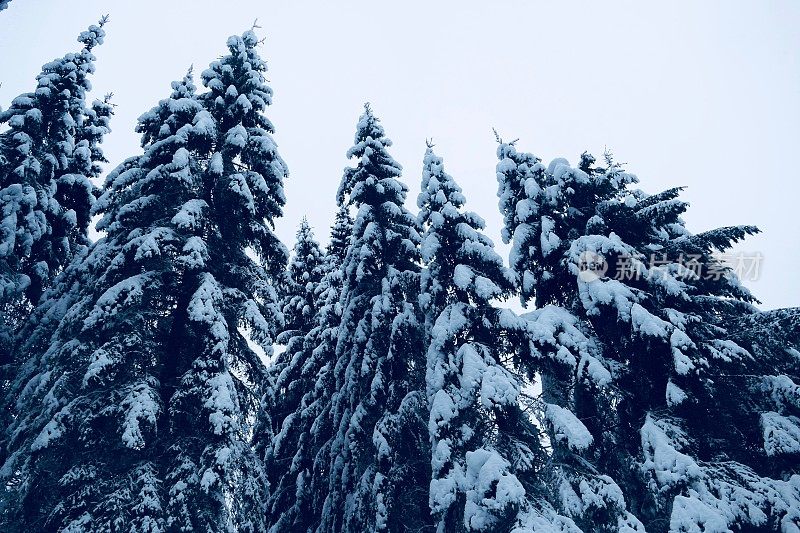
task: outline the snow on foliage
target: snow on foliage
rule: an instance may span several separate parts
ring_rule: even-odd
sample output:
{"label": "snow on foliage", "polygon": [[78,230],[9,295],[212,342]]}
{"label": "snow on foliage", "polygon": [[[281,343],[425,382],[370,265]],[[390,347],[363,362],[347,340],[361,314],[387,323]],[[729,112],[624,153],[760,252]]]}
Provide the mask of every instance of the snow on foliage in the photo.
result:
{"label": "snow on foliage", "polygon": [[[107,99],[89,104],[86,99],[91,86],[89,78],[95,71],[93,49],[104,41],[104,19],[80,34],[78,40],[83,46],[79,52],[71,52],[42,66],[35,91],[15,97],[8,109],[0,112],[0,125],[5,125],[0,136],[0,305],[3,309],[0,327],[0,365],[8,365],[15,350],[15,336],[22,327],[31,309],[55,278],[88,243],[87,230],[90,218],[89,211],[95,199],[91,179],[99,177],[99,163],[106,161],[99,146],[107,132],[112,109]],[[8,6],[3,2],[0,11]]]}
{"label": "snow on foliage", "polygon": [[552,404],[547,404],[545,408],[545,415],[551,425],[552,423],[555,440],[566,442],[569,447],[575,450],[581,451],[586,449],[592,444],[593,440],[592,436],[580,420],[569,410],[560,406]]}
{"label": "snow on foliage", "polygon": [[[265,531],[262,509],[267,485],[262,466],[251,446],[250,433],[264,373],[258,356],[238,328],[245,323],[259,342],[270,347],[277,325],[282,322],[275,289],[287,252],[271,231],[273,218],[280,215],[286,171],[270,135],[272,126],[262,113],[272,93],[263,80],[265,65],[254,49],[259,41],[249,32],[229,39],[230,54],[213,63],[203,80],[222,79],[238,96],[229,102],[210,91],[197,96],[191,73],[172,85],[172,93],[140,118],[136,131],[142,134],[142,154],[127,159],[107,176],[103,193],[92,208],[105,235],[67,269],[34,313],[32,333],[21,348],[30,361],[12,387],[20,391],[18,403],[22,413],[9,432],[38,455],[16,454],[2,471],[20,473],[20,479],[42,479],[42,487],[62,486],[62,490],[44,492],[35,484],[12,482],[8,517],[25,528],[30,520],[37,529],[212,530]],[[96,28],[81,37],[88,46],[103,37]],[[246,144],[227,144],[232,132],[245,132]],[[47,385],[45,375],[59,376]],[[247,255],[255,249],[257,261]]]}
{"label": "snow on foliage", "polygon": [[[651,195],[633,187],[639,181],[606,153],[603,162],[584,152],[575,167],[561,157],[548,164],[498,137],[496,174],[503,241],[511,246],[508,269],[485,233],[485,220],[465,208],[466,196],[427,142],[416,217],[408,211],[401,167],[388,152],[392,144],[368,103],[360,117],[336,199],[339,209],[324,253],[304,218],[291,256],[272,230],[286,203],[282,181],[289,175],[264,112],[273,100],[254,31],[227,39],[228,52],[204,70],[199,95],[191,71],[136,123],[143,150],[108,172],[100,195],[94,191],[104,157],[100,149],[113,110],[109,97],[86,104],[96,47],[104,41],[104,20],[79,35],[82,49],[42,66],[35,91],[18,96],[0,116],[0,383],[2,390],[0,453],[0,528],[4,531],[303,531],[319,533],[408,530],[546,532],[667,530],[671,532],[800,531],[800,335],[800,310],[757,311],[753,297],[718,255],[758,229],[740,225],[691,234],[682,218],[688,207],[677,187]],[[519,317],[501,302],[515,296],[536,309]],[[95,215],[103,238],[90,244],[87,226]],[[274,343],[284,346],[266,368],[260,356],[271,358]]]}
{"label": "snow on foliage", "polygon": [[145,421],[151,428],[155,426],[157,417],[160,412],[159,401],[153,388],[147,383],[141,383],[133,386],[121,403],[126,412],[122,428],[122,440],[128,448],[141,449],[145,446],[141,425]]}
{"label": "snow on foliage", "polygon": [[772,456],[780,454],[796,454],[800,453],[800,418],[792,416],[783,416],[774,412],[762,413],[760,422],[763,433],[764,443],[764,449],[768,456]]}
{"label": "snow on foliage", "polygon": [[[729,227],[691,235],[680,218],[688,204],[679,199],[679,187],[653,195],[629,188],[638,181],[606,155],[606,167],[598,167],[594,158],[584,153],[575,169],[561,158],[545,168],[539,159],[499,140],[497,170],[499,203],[504,219],[503,239],[512,244],[510,263],[520,284],[522,303],[534,298],[539,309],[526,315],[532,331],[531,359],[523,364],[531,381],[541,381],[544,419],[552,412],[566,413],[565,421],[583,421],[580,444],[592,443],[591,449],[608,449],[604,456],[581,455],[558,425],[551,422],[549,440],[561,466],[552,475],[562,479],[559,508],[571,516],[580,527],[640,530],[641,523],[671,522],[670,531],[728,530],[735,524],[778,527],[796,520],[789,511],[798,494],[785,475],[797,471],[786,463],[764,462],[769,452],[795,449],[794,420],[782,391],[793,394],[794,381],[761,377],[770,366],[761,364],[755,353],[778,363],[783,357],[776,348],[794,335],[787,325],[768,349],[752,335],[757,328],[771,329],[753,318],[752,297],[732,274],[711,253],[724,250],[758,229],[749,226]],[[609,492],[599,499],[605,504],[584,506],[594,497],[580,490],[598,479],[586,473],[589,464],[618,488],[625,499],[615,499]],[[646,477],[640,482],[616,465],[639,463]],[[700,461],[701,450],[713,450],[712,456]],[[584,368],[591,368],[594,379],[584,379]],[[720,277],[701,276],[707,271],[720,271]],[[751,451],[766,443],[762,457]],[[620,448],[620,443],[638,442],[638,446]],[[737,330],[737,319],[747,324]],[[740,445],[747,438],[746,453]]]}
{"label": "snow on foliage", "polygon": [[[402,167],[386,151],[392,145],[370,107],[366,105],[357,125],[354,144],[347,154],[357,164],[345,170],[337,195],[339,205],[353,205],[358,213],[353,224],[351,241],[342,265],[343,285],[341,294],[342,316],[336,343],[332,375],[320,376],[319,386],[325,387],[327,380],[333,379],[332,397],[323,411],[332,430],[322,444],[331,460],[311,478],[311,488],[323,501],[318,531],[356,530],[386,528],[400,519],[408,524],[426,520],[418,512],[426,503],[419,495],[410,497],[406,487],[425,482],[423,463],[408,463],[413,447],[402,443],[420,440],[426,431],[420,415],[421,404],[413,390],[414,374],[424,368],[416,302],[418,291],[418,246],[420,239],[414,218],[403,206],[407,189],[398,179]],[[320,471],[329,473],[320,478]]]}

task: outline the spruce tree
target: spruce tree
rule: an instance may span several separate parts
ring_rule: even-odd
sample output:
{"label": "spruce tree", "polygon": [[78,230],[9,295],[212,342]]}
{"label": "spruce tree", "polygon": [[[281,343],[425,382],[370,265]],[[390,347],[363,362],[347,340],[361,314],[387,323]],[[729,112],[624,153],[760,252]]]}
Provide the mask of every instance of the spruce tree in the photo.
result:
{"label": "spruce tree", "polygon": [[3,210],[0,225],[0,366],[11,364],[14,337],[43,292],[57,275],[88,242],[87,233],[89,214],[94,198],[94,187],[90,180],[99,174],[98,163],[105,161],[99,146],[108,129],[111,108],[107,101],[87,106],[86,93],[92,88],[88,78],[95,71],[93,49],[104,42],[105,32],[103,27],[107,19],[103,18],[98,25],[92,25],[77,38],[84,46],[78,53],[70,53],[43,66],[34,92],[23,94],[13,100],[10,108],[0,113],[0,123],[9,127],[0,134],[0,206]]}
{"label": "spruce tree", "polygon": [[[196,99],[190,77],[173,85],[173,94],[139,119],[138,131],[142,132],[144,154],[127,160],[107,176],[105,191],[93,210],[103,216],[97,227],[108,235],[96,243],[83,259],[68,269],[32,317],[29,339],[22,348],[33,357],[17,381],[19,417],[11,428],[13,454],[4,468],[19,471],[11,518],[21,530],[73,528],[77,530],[122,527],[164,527],[160,466],[154,460],[159,421],[165,414],[160,368],[167,357],[163,340],[169,333],[168,310],[176,305],[168,289],[183,272],[176,272],[175,264],[190,236],[180,235],[171,219],[192,196],[191,189],[198,169],[196,143],[203,142],[192,124],[203,108]],[[148,493],[143,506],[134,511],[134,500]],[[40,413],[34,407],[46,397],[52,398]]]}
{"label": "spruce tree", "polygon": [[[265,65],[254,50],[258,42],[252,31],[228,40],[230,54],[212,65],[203,77],[210,88],[221,73],[229,82],[228,91],[239,95],[230,107],[205,95],[197,97],[190,76],[173,85],[173,94],[139,119],[144,154],[128,159],[106,178],[105,191],[93,210],[103,216],[97,228],[107,233],[81,262],[70,268],[37,312],[25,351],[44,354],[30,364],[18,381],[20,415],[11,429],[13,453],[2,469],[13,482],[13,498],[5,515],[16,530],[56,529],[156,531],[160,530],[263,531],[265,527],[261,510],[266,482],[261,465],[250,445],[251,424],[264,367],[240,330],[246,327],[252,339],[268,351],[280,316],[270,273],[284,270],[286,252],[268,228],[283,202],[281,183],[286,171],[261,117],[269,91],[262,78]],[[247,256],[250,249],[258,252],[258,262]],[[264,258],[280,263],[264,265]]]}
{"label": "spruce tree", "polygon": [[[317,311],[315,299],[315,292],[323,275],[324,257],[322,250],[315,239],[307,220],[303,218],[299,229],[291,260],[288,267],[287,287],[281,299],[284,321],[284,325],[276,340],[286,348],[273,366],[273,372],[280,374],[277,379],[284,385],[278,387],[291,386],[296,378],[287,367],[295,368],[302,357],[302,345],[304,337],[312,329]],[[297,402],[287,399],[287,405],[293,405]],[[284,398],[289,394],[287,390],[280,394]],[[298,361],[292,362],[297,357]]]}
{"label": "spruce tree", "polygon": [[442,161],[429,146],[424,157],[421,193],[418,198],[419,222],[424,230],[422,249],[423,262],[421,303],[426,317],[427,368],[426,385],[429,410],[432,474],[429,502],[437,522],[437,531],[507,531],[515,527],[535,527],[544,519],[539,511],[546,505],[538,475],[544,456],[537,429],[521,409],[520,381],[514,373],[513,363],[519,347],[527,344],[527,323],[511,311],[495,307],[493,300],[509,297],[514,289],[514,277],[494,250],[491,240],[482,233],[484,222],[477,214],[463,210],[465,199],[459,186],[444,170]]}
{"label": "spruce tree", "polygon": [[607,167],[597,168],[593,157],[584,153],[577,169],[558,158],[546,168],[533,155],[519,154],[511,144],[501,143],[498,149],[501,206],[506,220],[505,237],[514,239],[511,262],[523,284],[523,298],[535,298],[538,309],[528,317],[542,333],[537,341],[540,358],[532,360],[528,371],[540,374],[542,382],[543,418],[549,430],[553,459],[559,461],[557,505],[585,529],[645,528],[649,531],[727,530],[731,528],[773,530],[796,521],[799,476],[788,470],[782,478],[772,477],[741,451],[738,439],[722,421],[731,418],[730,402],[717,401],[730,393],[731,381],[719,378],[732,367],[747,367],[753,355],[736,342],[728,327],[732,318],[753,314],[752,297],[714,255],[756,230],[748,226],[722,228],[692,236],[680,217],[688,205],[678,199],[679,188],[651,196],[629,187],[638,181],[607,157]]}
{"label": "spruce tree", "polygon": [[328,270],[334,270],[336,265],[340,265],[344,262],[350,243],[353,227],[353,221],[347,205],[340,205],[335,216],[334,224],[331,229],[329,244],[326,248],[326,263]]}
{"label": "spruce tree", "polygon": [[327,468],[315,469],[312,493],[323,483],[327,490],[318,531],[340,531],[391,530],[401,523],[410,529],[423,527],[427,522],[425,486],[430,478],[429,461],[419,452],[427,447],[422,334],[417,298],[419,278],[418,234],[416,220],[403,206],[407,188],[398,180],[402,168],[387,152],[390,142],[368,104],[358,123],[354,146],[347,153],[359,163],[345,171],[338,194],[339,202],[353,205],[358,212],[354,222],[352,239],[343,266],[342,315],[335,352],[336,360],[332,377],[322,376],[321,380],[332,379],[334,393],[329,407],[322,410],[332,427],[332,437],[323,446],[329,462]]}
{"label": "spruce tree", "polygon": [[[310,357],[305,340],[317,320],[318,308],[317,289],[324,273],[324,255],[304,217],[297,235],[297,239],[287,273],[287,288],[282,299],[285,324],[276,341],[286,347],[269,369],[269,381],[266,393],[259,411],[259,421],[257,426],[256,447],[267,456],[267,472],[271,486],[273,499],[283,496],[294,496],[294,481],[284,479],[297,448],[296,444],[301,437],[297,432],[301,428],[299,412],[303,396],[313,388],[315,376],[305,373],[305,367]],[[293,487],[285,492],[280,484],[289,481]]]}
{"label": "spruce tree", "polygon": [[[208,269],[190,307],[189,319],[202,327],[201,355],[180,378],[181,389],[176,392],[176,399],[189,417],[181,424],[185,445],[184,460],[178,459],[169,480],[175,490],[197,480],[197,472],[203,472],[195,491],[198,496],[213,495],[213,511],[219,513],[215,528],[233,527],[240,531],[262,531],[265,527],[261,504],[264,498],[265,481],[261,465],[250,445],[251,419],[255,416],[260,385],[264,380],[263,365],[238,328],[243,326],[249,329],[251,337],[269,356],[275,331],[283,321],[274,285],[286,267],[287,251],[272,230],[275,218],[281,216],[285,198],[282,184],[288,172],[271,135],[274,128],[263,112],[271,102],[272,91],[265,83],[266,64],[257,51],[259,41],[253,30],[227,39],[229,54],[214,62],[202,74],[203,83],[210,90],[199,97],[213,119],[216,135],[206,171],[209,179],[204,190],[211,229],[207,238],[208,253],[214,267]],[[222,416],[210,416],[214,435],[199,441],[190,421],[193,412],[203,412],[209,408]],[[186,521],[195,517],[194,508],[183,513]],[[249,251],[255,252],[256,260],[251,259]]]}
{"label": "spruce tree", "polygon": [[[277,411],[273,406],[287,403],[281,396],[269,401],[276,393],[268,393],[268,399],[262,407],[262,418],[272,417],[272,430],[261,422],[256,438],[267,442],[263,445],[266,470],[272,486],[266,509],[271,532],[313,530],[319,522],[327,486],[314,485],[310,482],[315,475],[322,477],[328,468],[329,458],[327,444],[332,435],[332,424],[328,417],[333,386],[332,377],[341,311],[342,266],[352,231],[352,222],[346,206],[342,206],[337,212],[322,266],[323,276],[315,288],[313,326],[302,340],[302,358],[294,357],[292,362],[297,381],[294,387],[301,397],[291,405],[292,409],[288,414],[273,414]],[[270,389],[277,388],[274,382]]]}

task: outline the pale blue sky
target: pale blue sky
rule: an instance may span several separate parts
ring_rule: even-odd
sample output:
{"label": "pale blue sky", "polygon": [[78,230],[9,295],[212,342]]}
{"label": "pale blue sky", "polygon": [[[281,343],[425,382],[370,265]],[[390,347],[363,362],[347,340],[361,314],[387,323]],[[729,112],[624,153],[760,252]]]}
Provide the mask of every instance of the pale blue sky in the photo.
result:
{"label": "pale blue sky", "polygon": [[112,165],[138,152],[135,118],[169,93],[169,81],[180,78],[192,62],[198,71],[224,52],[226,36],[246,30],[258,18],[276,100],[268,115],[277,128],[275,137],[290,168],[285,216],[278,224],[278,234],[291,247],[299,220],[305,213],[323,241],[334,211],[334,197],[362,103],[369,99],[395,144],[392,154],[402,163],[413,206],[419,185],[425,138],[433,138],[448,170],[464,187],[469,206],[487,220],[489,233],[501,250],[496,195],[494,126],[506,138],[519,138],[518,147],[548,161],[563,156],[573,162],[584,149],[600,155],[606,146],[641,179],[641,188],[652,193],[677,184],[689,186],[684,197],[693,204],[686,218],[692,232],[729,224],[757,224],[764,232],[738,249],[764,254],[760,280],[745,282],[769,308],[800,305],[798,230],[800,115],[800,1],[558,2],[356,2],[186,1],[14,0],[0,15],[0,104],[5,108],[13,97],[32,88],[41,64],[79,46],[74,37],[103,13],[111,14],[106,44],[99,48],[94,95],[114,91],[117,111],[105,149]]}

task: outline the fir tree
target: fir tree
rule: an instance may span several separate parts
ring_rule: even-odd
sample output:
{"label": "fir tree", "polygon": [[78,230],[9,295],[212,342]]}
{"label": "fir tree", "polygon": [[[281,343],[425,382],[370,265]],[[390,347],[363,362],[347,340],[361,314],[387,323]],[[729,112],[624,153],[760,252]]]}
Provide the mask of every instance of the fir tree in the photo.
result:
{"label": "fir tree", "polygon": [[[143,529],[164,526],[160,466],[153,461],[160,419],[166,416],[160,369],[167,358],[163,340],[170,332],[169,309],[177,305],[169,288],[186,273],[174,268],[190,236],[181,234],[171,220],[191,197],[198,169],[196,144],[204,142],[192,124],[202,112],[190,77],[173,85],[173,94],[138,120],[145,154],[127,160],[107,176],[105,192],[95,206],[95,212],[104,215],[97,227],[108,235],[96,243],[84,259],[70,267],[33,315],[31,334],[23,349],[33,356],[18,381],[20,416],[11,429],[13,454],[4,468],[18,470],[19,480],[11,517],[25,531],[40,527],[48,529],[133,527]],[[47,395],[53,398],[41,413],[33,407]],[[145,494],[150,495],[135,512],[134,500]]]}
{"label": "fir tree", "polygon": [[[288,289],[283,298],[284,328],[276,340],[286,347],[270,368],[270,380],[259,414],[260,419],[257,428],[256,447],[267,455],[267,472],[273,491],[272,499],[284,492],[280,486],[283,479],[297,450],[295,445],[301,437],[296,433],[301,421],[298,414],[303,397],[313,386],[315,376],[307,374],[304,368],[310,357],[305,341],[306,337],[314,326],[319,312],[317,294],[318,287],[324,273],[324,254],[314,238],[312,230],[304,217],[297,235],[297,239],[289,266],[287,280]],[[294,486],[285,495],[294,497]]]}
{"label": "fir tree", "polygon": [[359,121],[354,145],[347,153],[359,163],[345,171],[338,195],[339,203],[351,203],[358,211],[354,224],[352,240],[343,265],[342,316],[336,347],[336,361],[333,371],[333,395],[329,409],[322,409],[332,425],[332,437],[323,447],[328,456],[328,467],[315,471],[312,492],[324,483],[327,492],[318,531],[344,531],[387,530],[402,522],[410,529],[422,527],[429,518],[419,510],[426,508],[427,498],[423,488],[430,478],[429,463],[419,451],[426,446],[423,347],[419,310],[415,302],[418,290],[418,250],[419,236],[415,219],[403,206],[407,188],[398,181],[402,167],[386,152],[390,142],[368,104]]}
{"label": "fir tree", "polygon": [[424,159],[422,186],[418,200],[420,224],[424,230],[422,252],[423,264],[421,300],[428,326],[427,387],[433,475],[430,485],[430,506],[437,520],[437,531],[503,531],[531,525],[533,508],[540,506],[541,487],[537,487],[536,472],[544,456],[537,430],[520,409],[520,382],[509,368],[517,345],[525,345],[527,330],[526,321],[494,306],[492,300],[510,296],[514,288],[514,277],[494,250],[491,240],[482,233],[484,221],[474,213],[463,211],[465,199],[460,188],[444,170],[442,161],[429,146]]}
{"label": "fir tree", "polygon": [[304,217],[297,233],[297,239],[288,269],[289,289],[282,299],[283,306],[284,327],[277,339],[278,342],[287,346],[286,352],[293,353],[293,341],[303,338],[311,329],[317,310],[315,306],[314,295],[323,274],[324,255],[319,245],[314,238],[313,232]]}
{"label": "fir tree", "polygon": [[228,40],[229,54],[204,73],[206,84],[215,87],[218,72],[229,78],[228,92],[240,94],[230,109],[205,95],[197,98],[190,76],[173,85],[173,94],[139,120],[144,153],[123,163],[107,177],[105,191],[93,210],[103,216],[97,228],[107,233],[81,262],[70,268],[36,314],[26,352],[45,354],[30,364],[17,382],[22,413],[11,429],[13,453],[2,470],[15,486],[6,516],[17,529],[264,531],[262,507],[267,480],[249,442],[257,395],[254,385],[263,381],[262,364],[239,329],[249,328],[251,338],[268,351],[280,316],[270,273],[282,271],[285,263],[264,266],[247,255],[249,249],[274,262],[285,260],[285,251],[268,228],[283,202],[281,183],[286,171],[260,118],[269,92],[262,77],[265,66],[254,50],[258,42],[252,32]]}
{"label": "fir tree", "polygon": [[622,171],[608,155],[606,168],[594,168],[594,159],[585,153],[576,169],[560,158],[545,168],[536,157],[517,153],[512,145],[502,143],[498,149],[501,206],[506,218],[505,235],[514,237],[511,262],[523,284],[523,298],[534,297],[539,308],[529,317],[542,332],[537,342],[540,357],[532,359],[529,371],[541,374],[544,406],[542,415],[549,430],[553,457],[563,466],[556,472],[557,504],[584,528],[615,530],[624,527],[657,531],[725,530],[732,527],[773,529],[795,521],[798,475],[786,481],[755,471],[756,463],[743,454],[728,428],[719,428],[718,421],[730,417],[728,402],[718,402],[730,384],[716,378],[731,365],[747,365],[752,356],[734,340],[726,328],[730,318],[753,314],[752,297],[714,256],[756,229],[748,226],[723,228],[695,235],[689,233],[680,217],[687,207],[676,188],[653,196],[630,188],[637,178]]}
{"label": "fir tree", "polygon": [[[214,510],[222,511],[216,527],[233,527],[241,531],[262,531],[265,527],[260,509],[265,484],[261,465],[250,445],[250,419],[256,415],[258,388],[264,379],[262,363],[238,328],[248,327],[252,339],[269,355],[272,349],[273,333],[283,321],[274,285],[286,266],[287,250],[272,231],[274,218],[281,216],[285,198],[282,184],[288,172],[272,137],[273,126],[262,113],[271,102],[272,91],[265,83],[266,64],[256,51],[259,41],[252,30],[240,36],[231,36],[227,42],[229,53],[202,73],[203,83],[210,90],[199,97],[216,124],[213,152],[208,162],[205,193],[211,230],[207,238],[207,249],[214,268],[209,268],[190,305],[189,319],[200,324],[204,333],[201,346],[205,353],[194,361],[190,370],[181,376],[181,388],[175,395],[187,414],[209,409],[222,415],[209,418],[215,436],[199,442],[188,419],[181,426],[187,447],[183,463],[177,465],[171,480],[174,488],[196,480],[196,472],[202,472],[198,494],[214,494]],[[194,517],[191,507],[185,514],[187,520]],[[248,256],[250,250],[256,253],[257,262]],[[201,316],[191,311],[204,309]]]}
{"label": "fir tree", "polygon": [[[322,267],[324,273],[314,292],[314,306],[317,310],[311,329],[302,341],[303,358],[294,358],[298,383],[295,387],[302,397],[293,403],[293,410],[282,417],[271,413],[276,411],[268,400],[262,408],[262,419],[271,416],[274,420],[271,432],[267,430],[266,423],[260,424],[258,438],[268,442],[263,445],[266,469],[271,483],[271,491],[267,506],[268,520],[271,532],[312,530],[319,522],[327,486],[314,485],[310,482],[314,476],[324,476],[329,466],[328,442],[332,435],[332,424],[328,417],[333,386],[332,376],[341,312],[340,298],[342,286],[342,265],[352,230],[352,221],[346,207],[342,206],[337,213]],[[276,398],[274,404],[284,402]]]}
{"label": "fir tree", "polygon": [[23,94],[14,99],[10,108],[0,113],[0,124],[7,124],[9,128],[0,135],[0,205],[3,211],[0,232],[0,365],[10,364],[14,336],[41,295],[55,277],[88,242],[86,234],[95,191],[90,179],[98,176],[98,163],[105,161],[99,146],[107,132],[111,109],[107,102],[97,102],[89,108],[86,103],[86,93],[92,88],[88,78],[95,71],[93,49],[103,43],[105,35],[103,27],[107,19],[103,18],[98,25],[92,25],[78,36],[83,47],[78,53],[70,53],[43,66],[34,92]]}
{"label": "fir tree", "polygon": [[303,346],[305,337],[312,328],[318,311],[315,293],[323,275],[324,259],[323,253],[313,234],[312,230],[304,217],[297,235],[297,239],[287,273],[286,287],[282,300],[284,326],[276,341],[286,347],[269,370],[275,382],[270,385],[269,414],[275,421],[282,421],[289,412],[294,410],[308,385],[299,381],[299,374],[307,356]]}
{"label": "fir tree", "polygon": [[335,216],[335,220],[331,229],[331,233],[329,243],[326,249],[326,262],[329,271],[333,269],[344,262],[351,240],[353,225],[353,221],[347,205],[340,205]]}

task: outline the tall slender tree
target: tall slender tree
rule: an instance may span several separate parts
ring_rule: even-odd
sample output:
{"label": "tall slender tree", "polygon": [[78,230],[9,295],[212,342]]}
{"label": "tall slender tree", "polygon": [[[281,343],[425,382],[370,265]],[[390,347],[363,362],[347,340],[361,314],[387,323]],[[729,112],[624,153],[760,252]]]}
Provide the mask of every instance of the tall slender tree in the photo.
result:
{"label": "tall slender tree", "polygon": [[0,113],[0,123],[9,126],[0,136],[0,206],[2,210],[0,225],[0,365],[10,365],[15,334],[52,280],[88,242],[86,234],[95,191],[90,179],[98,176],[98,163],[105,161],[99,145],[107,132],[111,109],[107,102],[96,102],[92,107],[86,104],[86,93],[92,88],[88,78],[95,71],[93,49],[104,42],[105,32],[103,27],[107,19],[103,18],[98,25],[92,25],[77,38],[84,46],[78,53],[70,53],[43,66],[34,92],[23,94],[14,99],[10,108]]}
{"label": "tall slender tree", "polygon": [[[303,425],[299,414],[303,398],[314,386],[315,376],[306,372],[305,368],[311,356],[306,338],[315,325],[321,304],[316,294],[325,271],[324,255],[304,217],[297,236],[287,275],[286,288],[282,301],[285,323],[283,330],[277,337],[277,341],[285,346],[285,350],[277,356],[269,371],[269,382],[259,413],[259,422],[257,427],[256,446],[265,456],[268,476],[272,489],[272,499],[295,498],[294,480],[287,478],[287,471],[292,470],[291,462],[297,451],[296,443],[302,438]],[[284,501],[271,505],[277,509],[281,504],[291,506]]]}
{"label": "tall slender tree", "polygon": [[262,505],[267,480],[250,443],[251,424],[264,367],[240,330],[246,327],[266,351],[271,348],[276,323],[281,322],[270,272],[282,272],[286,263],[265,265],[248,257],[248,250],[256,250],[260,259],[283,262],[287,253],[268,228],[283,202],[281,182],[287,172],[260,115],[266,104],[265,65],[254,49],[259,42],[252,32],[228,39],[229,53],[203,74],[208,87],[217,86],[218,73],[229,81],[227,93],[239,93],[230,107],[205,95],[198,97],[190,76],[172,85],[174,93],[138,121],[145,153],[126,161],[107,177],[105,191],[93,210],[103,216],[97,227],[107,235],[95,244],[84,260],[70,268],[35,314],[25,352],[35,355],[18,381],[20,415],[10,430],[13,453],[1,471],[13,490],[3,517],[10,530],[160,530],[264,531]]}
{"label": "tall slender tree", "polygon": [[[312,327],[303,340],[303,357],[291,360],[296,367],[292,373],[297,375],[297,391],[302,395],[287,415],[276,414],[271,401],[266,401],[262,407],[262,419],[272,418],[271,434],[264,423],[259,425],[257,437],[265,441],[264,448],[265,466],[272,486],[267,506],[268,519],[271,532],[313,530],[319,522],[327,486],[319,482],[329,467],[329,441],[332,436],[333,425],[328,418],[333,385],[332,378],[336,343],[341,317],[340,298],[343,278],[341,268],[349,243],[353,224],[346,206],[342,206],[337,213],[322,267],[324,273],[315,290],[314,306],[317,310]],[[277,389],[277,381],[270,385],[273,390]],[[310,483],[316,475],[317,485]],[[268,400],[277,393],[267,394]]]}
{"label": "tall slender tree", "polygon": [[[180,375],[180,387],[174,394],[175,411],[186,414],[176,426],[182,434],[180,444],[173,447],[176,459],[167,480],[172,486],[170,494],[179,494],[188,484],[200,506],[207,505],[215,514],[216,528],[234,528],[241,531],[262,531],[265,527],[261,506],[265,482],[261,465],[251,446],[251,426],[264,377],[263,364],[240,331],[240,326],[249,328],[252,340],[270,355],[275,331],[283,321],[274,285],[286,268],[287,250],[272,231],[275,218],[281,216],[285,198],[282,184],[288,172],[272,137],[273,126],[262,113],[271,102],[272,91],[265,83],[266,64],[257,51],[259,41],[253,30],[227,39],[229,54],[212,63],[202,74],[203,84],[210,90],[199,97],[216,125],[211,157],[207,163],[203,201],[208,205],[206,247],[210,263],[190,301],[187,327],[200,328],[190,369]],[[199,416],[209,419],[211,431],[198,441],[192,421]],[[188,527],[197,512],[191,507],[182,514]],[[254,252],[257,260],[251,259],[249,252]],[[182,496],[173,499],[181,504]]]}
{"label": "tall slender tree", "polygon": [[293,408],[297,401],[286,387],[299,386],[295,372],[303,358],[303,340],[312,328],[317,311],[315,294],[323,275],[324,265],[324,255],[306,219],[304,217],[297,233],[297,238],[288,270],[287,288],[281,300],[284,320],[284,325],[276,340],[286,348],[272,368],[278,383],[276,388],[282,392],[276,392],[287,405]]}
{"label": "tall slender tree", "polygon": [[517,348],[527,344],[527,322],[510,311],[495,307],[492,300],[508,298],[514,291],[514,277],[494,250],[491,240],[482,233],[484,222],[478,215],[464,210],[465,197],[453,178],[444,171],[443,163],[429,145],[424,157],[421,193],[418,198],[419,222],[424,230],[422,249],[423,262],[421,303],[426,317],[427,370],[426,383],[429,414],[432,472],[429,499],[440,532],[483,531],[507,531],[515,527],[531,526],[533,509],[542,507],[542,486],[537,480],[545,455],[539,440],[539,432],[521,408],[520,381],[512,370]]}
{"label": "tall slender tree", "polygon": [[346,169],[338,195],[340,203],[350,203],[358,210],[353,229],[353,236],[343,265],[344,285],[341,298],[343,310],[336,348],[336,361],[333,371],[334,392],[329,409],[322,409],[333,426],[333,437],[322,448],[329,450],[328,467],[315,472],[314,485],[326,484],[327,492],[318,531],[343,531],[388,530],[402,520],[410,528],[422,527],[428,520],[427,513],[419,513],[427,504],[426,484],[429,477],[429,463],[418,451],[427,444],[424,389],[424,367],[420,314],[416,302],[419,280],[418,251],[419,235],[415,219],[403,206],[407,189],[398,179],[402,168],[387,152],[390,142],[368,104],[359,121],[354,145],[347,153],[359,162],[355,167]]}

